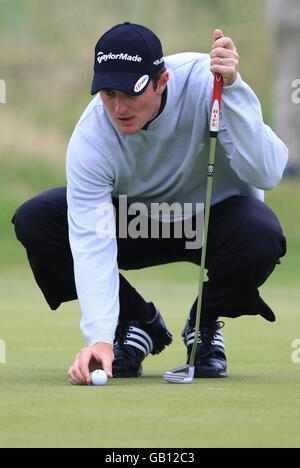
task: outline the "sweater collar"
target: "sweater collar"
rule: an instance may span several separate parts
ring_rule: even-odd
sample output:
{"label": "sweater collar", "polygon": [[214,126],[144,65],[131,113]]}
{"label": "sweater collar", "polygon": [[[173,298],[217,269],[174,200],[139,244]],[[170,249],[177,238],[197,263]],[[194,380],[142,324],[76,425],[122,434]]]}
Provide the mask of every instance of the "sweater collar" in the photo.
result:
{"label": "sweater collar", "polygon": [[142,129],[143,130],[147,131],[151,123],[155,121],[157,118],[163,111],[165,107],[167,100],[168,91],[167,87],[166,87],[162,95],[161,105],[159,111],[156,115],[156,116],[152,118],[152,119],[148,121]]}

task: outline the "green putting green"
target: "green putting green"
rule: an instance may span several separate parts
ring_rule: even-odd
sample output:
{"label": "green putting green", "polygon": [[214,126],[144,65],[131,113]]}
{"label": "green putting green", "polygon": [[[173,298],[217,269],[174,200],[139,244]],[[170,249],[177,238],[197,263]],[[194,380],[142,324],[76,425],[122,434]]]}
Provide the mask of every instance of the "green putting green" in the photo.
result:
{"label": "green putting green", "polygon": [[[185,363],[185,350],[180,335],[188,308],[195,296],[197,279],[188,282],[187,275],[194,277],[198,270],[185,264],[148,270],[142,274],[130,273],[130,278],[146,297],[151,296],[160,308],[169,328],[174,334],[174,343],[160,355],[147,357],[144,366],[144,377],[137,379],[112,379],[103,387],[73,387],[68,382],[67,371],[80,347],[86,346],[79,330],[80,311],[76,302],[63,305],[57,312],[49,311],[33,282],[29,271],[22,268],[1,275],[1,337],[6,343],[6,364],[0,364],[1,397],[0,402],[1,425],[0,430],[0,447],[137,447],[152,448],[175,447],[180,448],[206,447],[299,447],[300,420],[299,415],[299,378],[300,364],[292,363],[293,339],[299,338],[298,313],[300,295],[298,287],[271,285],[263,288],[263,296],[277,312],[278,320],[272,325],[257,316],[225,321],[224,336],[229,364],[229,379],[195,380],[192,385],[174,385],[166,383],[162,377],[164,371]],[[180,286],[177,279],[181,276],[185,278]]]}

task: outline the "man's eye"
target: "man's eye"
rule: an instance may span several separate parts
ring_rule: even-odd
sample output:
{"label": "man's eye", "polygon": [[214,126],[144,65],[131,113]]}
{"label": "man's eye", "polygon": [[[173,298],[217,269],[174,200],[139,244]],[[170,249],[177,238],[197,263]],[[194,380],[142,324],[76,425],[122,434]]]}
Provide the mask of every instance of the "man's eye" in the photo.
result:
{"label": "man's eye", "polygon": [[106,96],[109,97],[113,97],[114,95],[114,91],[110,89],[107,89],[103,91]]}

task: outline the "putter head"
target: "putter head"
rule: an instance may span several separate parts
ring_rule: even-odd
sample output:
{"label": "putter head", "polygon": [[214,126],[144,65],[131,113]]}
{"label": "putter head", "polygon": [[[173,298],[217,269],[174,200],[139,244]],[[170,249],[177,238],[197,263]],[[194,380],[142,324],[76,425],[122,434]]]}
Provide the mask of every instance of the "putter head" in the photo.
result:
{"label": "putter head", "polygon": [[195,370],[194,366],[185,365],[168,371],[164,374],[163,378],[168,382],[170,383],[185,384],[190,384],[193,382]]}

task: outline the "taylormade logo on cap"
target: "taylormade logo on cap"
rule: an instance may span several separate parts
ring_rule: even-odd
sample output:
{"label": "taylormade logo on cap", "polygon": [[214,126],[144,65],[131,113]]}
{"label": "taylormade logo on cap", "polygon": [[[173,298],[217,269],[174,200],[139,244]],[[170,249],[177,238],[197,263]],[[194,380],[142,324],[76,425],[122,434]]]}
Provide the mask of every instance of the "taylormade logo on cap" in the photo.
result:
{"label": "taylormade logo on cap", "polygon": [[104,54],[103,52],[99,52],[97,55],[97,60],[100,65],[102,61],[113,60],[121,60],[137,62],[142,62],[142,58],[138,55],[132,56],[127,53],[114,54],[111,52],[108,54]]}
{"label": "taylormade logo on cap", "polygon": [[151,81],[152,77],[156,71],[163,68],[164,64],[164,56],[161,43],[159,39],[151,30],[144,26],[127,22],[117,25],[113,27],[101,36],[95,47],[94,74],[91,92],[92,95],[104,89],[115,89],[131,95],[136,96],[144,92]]}

